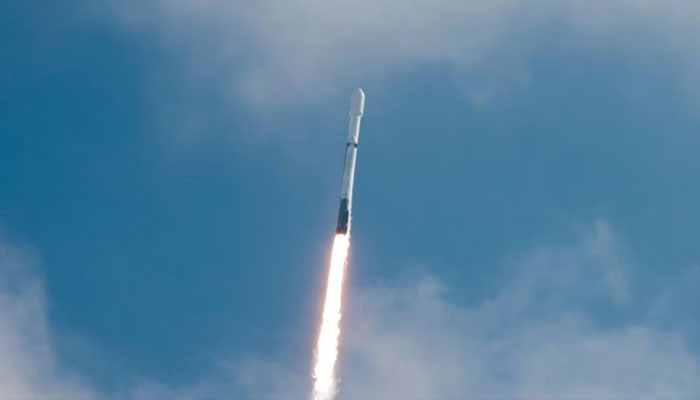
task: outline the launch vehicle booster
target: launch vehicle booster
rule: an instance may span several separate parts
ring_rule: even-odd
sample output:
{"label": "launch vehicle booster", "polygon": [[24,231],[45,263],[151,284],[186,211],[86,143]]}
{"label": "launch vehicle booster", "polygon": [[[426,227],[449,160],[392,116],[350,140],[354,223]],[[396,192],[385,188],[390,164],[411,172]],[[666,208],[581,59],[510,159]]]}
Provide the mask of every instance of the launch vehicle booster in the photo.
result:
{"label": "launch vehicle booster", "polygon": [[345,155],[343,181],[341,192],[336,234],[344,234],[348,235],[350,231],[354,178],[360,126],[362,116],[364,111],[365,95],[362,89],[358,88],[351,95],[349,114],[350,117]]}

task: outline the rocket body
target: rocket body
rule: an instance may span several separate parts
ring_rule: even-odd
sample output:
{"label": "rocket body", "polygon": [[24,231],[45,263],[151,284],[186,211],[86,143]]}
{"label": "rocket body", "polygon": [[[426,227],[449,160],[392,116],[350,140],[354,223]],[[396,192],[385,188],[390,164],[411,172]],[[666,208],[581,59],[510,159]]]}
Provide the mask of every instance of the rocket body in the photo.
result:
{"label": "rocket body", "polygon": [[363,90],[358,88],[351,95],[349,114],[350,119],[349,123],[348,134],[345,152],[343,180],[341,191],[340,202],[336,232],[337,234],[349,234],[351,221],[351,215],[355,168],[361,119],[364,111],[365,96]]}

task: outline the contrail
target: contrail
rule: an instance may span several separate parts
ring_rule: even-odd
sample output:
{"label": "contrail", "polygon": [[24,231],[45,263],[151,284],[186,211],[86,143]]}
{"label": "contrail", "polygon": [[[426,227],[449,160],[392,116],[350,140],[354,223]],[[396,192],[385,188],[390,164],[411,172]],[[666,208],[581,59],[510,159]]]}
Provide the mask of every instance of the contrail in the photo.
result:
{"label": "contrail", "polygon": [[350,119],[345,155],[344,171],[336,231],[328,274],[328,281],[320,331],[315,354],[315,365],[313,371],[314,385],[311,400],[333,400],[338,392],[338,380],[336,376],[336,365],[339,349],[341,310],[343,281],[348,255],[355,167],[361,118],[364,110],[365,96],[362,89],[356,89],[351,96],[349,115]]}
{"label": "contrail", "polygon": [[342,292],[343,281],[349,246],[349,238],[343,234],[337,234],[334,240],[329,269],[325,301],[320,332],[316,349],[316,362],[313,373],[315,379],[312,400],[330,400],[334,398],[337,392],[337,381],[335,375],[335,366],[338,354],[340,330]]}

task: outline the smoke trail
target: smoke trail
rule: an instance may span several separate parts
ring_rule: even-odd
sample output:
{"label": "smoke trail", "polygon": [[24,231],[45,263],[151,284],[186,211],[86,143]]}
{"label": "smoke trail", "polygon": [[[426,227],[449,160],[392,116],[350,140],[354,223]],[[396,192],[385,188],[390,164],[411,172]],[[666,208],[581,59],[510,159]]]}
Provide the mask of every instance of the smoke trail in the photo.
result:
{"label": "smoke trail", "polygon": [[329,270],[325,301],[320,332],[316,349],[316,361],[313,371],[314,385],[313,389],[312,400],[332,400],[337,393],[337,380],[335,376],[335,369],[338,353],[340,329],[342,292],[343,280],[349,246],[349,236],[342,234],[337,234],[334,240]]}

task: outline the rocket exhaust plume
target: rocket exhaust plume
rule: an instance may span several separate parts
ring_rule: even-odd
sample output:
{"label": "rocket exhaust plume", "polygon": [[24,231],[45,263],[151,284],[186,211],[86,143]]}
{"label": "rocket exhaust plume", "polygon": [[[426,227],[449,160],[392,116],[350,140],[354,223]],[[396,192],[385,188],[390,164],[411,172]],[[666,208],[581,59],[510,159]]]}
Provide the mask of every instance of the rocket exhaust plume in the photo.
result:
{"label": "rocket exhaust plume", "polygon": [[338,354],[339,344],[341,312],[342,288],[349,246],[349,237],[343,234],[337,234],[334,240],[329,270],[325,301],[320,332],[317,344],[316,355],[316,364],[312,375],[315,379],[312,400],[330,400],[334,398],[337,392],[337,383],[335,375],[335,366]]}
{"label": "rocket exhaust plume", "polygon": [[360,89],[356,89],[351,96],[349,130],[345,153],[343,184],[341,191],[340,202],[336,232],[331,255],[325,299],[321,324],[315,355],[315,365],[313,369],[314,382],[312,400],[333,400],[338,392],[338,381],[336,375],[336,364],[339,350],[339,346],[343,280],[348,257],[354,176],[360,124],[364,108],[365,93]]}

